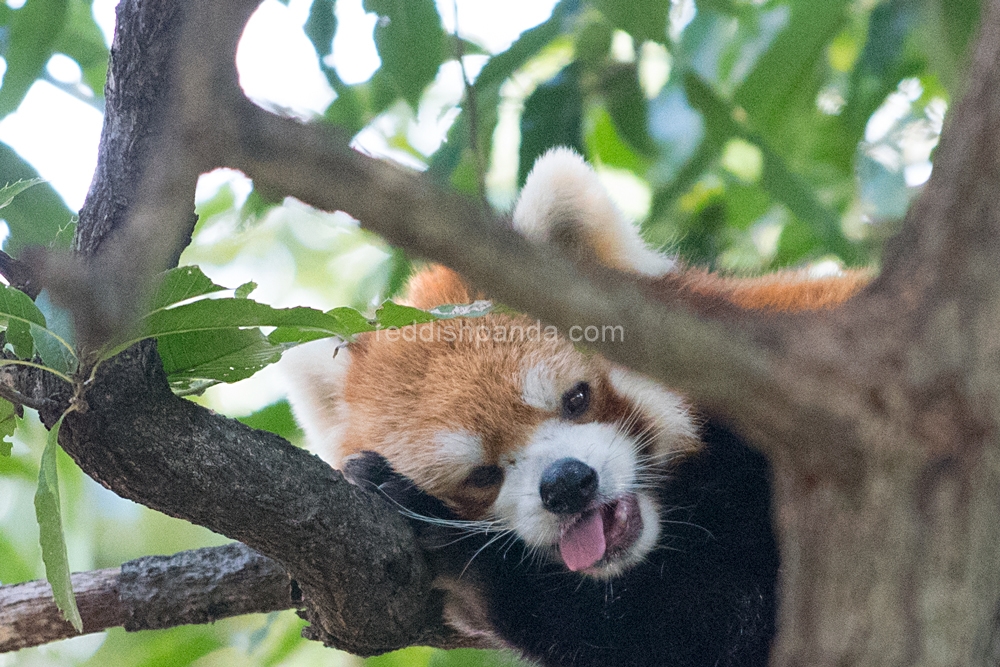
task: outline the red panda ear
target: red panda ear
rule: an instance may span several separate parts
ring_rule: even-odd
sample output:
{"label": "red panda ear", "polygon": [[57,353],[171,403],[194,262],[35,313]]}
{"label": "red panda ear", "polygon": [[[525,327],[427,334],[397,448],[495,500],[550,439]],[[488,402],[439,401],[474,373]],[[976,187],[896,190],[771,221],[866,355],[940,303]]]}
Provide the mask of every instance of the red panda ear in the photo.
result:
{"label": "red panda ear", "polygon": [[443,304],[464,304],[474,302],[474,296],[470,288],[459,275],[450,269],[440,265],[434,265],[421,271],[410,279],[404,304],[427,310]]}

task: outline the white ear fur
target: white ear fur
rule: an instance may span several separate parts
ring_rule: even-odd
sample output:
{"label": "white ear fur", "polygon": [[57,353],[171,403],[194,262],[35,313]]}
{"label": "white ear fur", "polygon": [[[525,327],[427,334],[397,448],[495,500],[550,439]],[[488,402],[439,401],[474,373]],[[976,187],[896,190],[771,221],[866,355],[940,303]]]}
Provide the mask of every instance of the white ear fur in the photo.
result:
{"label": "white ear fur", "polygon": [[660,254],[646,246],[634,225],[627,220],[614,204],[595,173],[577,153],[565,147],[558,147],[549,150],[537,160],[524,185],[513,215],[514,226],[525,237],[536,242],[551,242],[556,225],[575,225],[577,234],[602,263],[620,270],[654,277],[676,270],[675,259]]}
{"label": "white ear fur", "polygon": [[698,428],[685,402],[679,395],[641,374],[619,366],[613,366],[609,375],[610,382],[617,391],[638,406],[642,415],[652,421],[652,426],[655,432],[655,455],[667,459],[678,453],[688,453],[696,451],[701,448],[701,442],[698,438]]}
{"label": "white ear fur", "polygon": [[341,340],[334,338],[329,338],[301,345],[284,353],[280,364],[288,381],[288,398],[297,421],[305,432],[309,449],[333,467],[340,468],[342,463],[341,441],[347,422],[347,406],[342,397],[344,381],[350,362],[350,353]]}

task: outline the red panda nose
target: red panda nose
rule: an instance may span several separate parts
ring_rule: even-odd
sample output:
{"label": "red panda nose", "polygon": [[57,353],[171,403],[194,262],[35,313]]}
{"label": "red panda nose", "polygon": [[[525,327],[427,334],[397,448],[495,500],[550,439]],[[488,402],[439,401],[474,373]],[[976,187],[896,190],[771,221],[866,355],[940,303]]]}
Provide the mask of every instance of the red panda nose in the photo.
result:
{"label": "red panda nose", "polygon": [[590,506],[597,495],[598,483],[598,475],[595,470],[578,459],[567,457],[552,462],[543,472],[540,482],[540,494],[543,506],[548,511],[558,514],[573,514],[582,512]]}

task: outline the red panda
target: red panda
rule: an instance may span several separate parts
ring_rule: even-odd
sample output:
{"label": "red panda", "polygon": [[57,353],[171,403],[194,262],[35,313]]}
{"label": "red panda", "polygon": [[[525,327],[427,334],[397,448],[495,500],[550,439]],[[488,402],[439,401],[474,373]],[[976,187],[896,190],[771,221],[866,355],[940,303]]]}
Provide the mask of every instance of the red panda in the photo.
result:
{"label": "red panda", "polygon": [[[436,558],[446,590],[446,617],[463,631],[489,634],[545,665],[765,665],[773,631],[778,555],[770,524],[767,462],[718,424],[702,420],[684,397],[634,371],[614,365],[528,317],[500,312],[477,318],[448,320],[362,335],[347,345],[325,340],[293,351],[285,365],[293,376],[290,400],[312,446],[336,468],[355,463],[355,477],[378,483],[400,503],[432,515],[425,530],[458,530],[460,537],[437,540]],[[646,248],[634,227],[617,211],[589,165],[568,149],[554,149],[538,160],[512,214],[514,227],[531,240],[558,244],[581,258],[636,275],[637,280],[683,287],[692,297],[721,300],[743,309],[786,311],[832,307],[848,299],[868,281],[862,272],[817,279],[799,271],[746,280],[681,268],[677,261]],[[456,273],[437,265],[420,272],[409,283],[407,303],[420,308],[470,303],[477,297]]]}

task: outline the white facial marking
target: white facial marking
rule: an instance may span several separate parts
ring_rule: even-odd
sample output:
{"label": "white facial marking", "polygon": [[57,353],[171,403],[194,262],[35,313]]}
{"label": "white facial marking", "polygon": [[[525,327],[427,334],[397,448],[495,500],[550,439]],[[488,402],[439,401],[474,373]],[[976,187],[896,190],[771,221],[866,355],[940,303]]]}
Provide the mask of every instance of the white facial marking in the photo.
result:
{"label": "white facial marking", "polygon": [[643,525],[642,533],[631,551],[631,555],[600,571],[598,576],[612,576],[645,556],[655,544],[659,534],[659,519],[655,501],[642,492],[637,478],[638,466],[638,443],[612,424],[595,422],[575,425],[556,418],[544,422],[538,427],[526,446],[517,453],[514,464],[507,469],[504,483],[494,504],[494,512],[531,547],[553,548],[560,538],[560,517],[546,510],[542,504],[539,489],[542,474],[550,464],[561,458],[572,457],[586,463],[598,473],[599,482],[598,495],[609,500],[628,492],[637,493]]}
{"label": "white facial marking", "polygon": [[416,480],[423,486],[441,489],[453,489],[459,486],[473,467],[481,464],[483,460],[483,450],[481,437],[466,430],[439,430],[429,436],[434,447],[420,446],[427,442],[427,436],[396,433],[386,435],[378,446],[378,451],[385,452],[397,471]]}
{"label": "white facial marking", "polygon": [[349,419],[347,403],[342,399],[344,380],[351,362],[350,352],[338,338],[328,338],[302,345],[287,351],[282,356],[281,367],[287,380],[289,401],[298,422],[305,432],[309,449],[333,467],[342,467],[340,445]]}
{"label": "white facial marking", "polygon": [[483,450],[481,437],[477,435],[464,430],[450,431],[445,430],[436,432],[433,439],[437,447],[437,455],[440,460],[454,465],[471,467],[481,464],[483,459]]}
{"label": "white facial marking", "polygon": [[547,411],[556,411],[559,406],[559,395],[557,391],[555,374],[553,368],[544,362],[537,362],[522,369],[522,401],[528,406]]}
{"label": "white facial marking", "polygon": [[609,379],[615,390],[636,405],[644,418],[651,420],[654,431],[654,452],[657,456],[666,457],[676,453],[697,451],[700,445],[697,435],[697,427],[682,398],[678,395],[643,375],[620,367],[614,367],[609,374]]}

